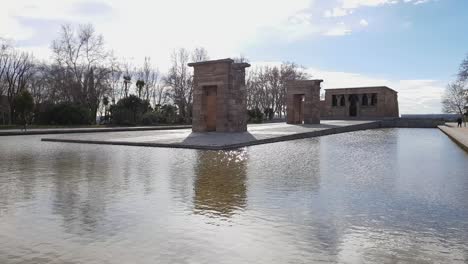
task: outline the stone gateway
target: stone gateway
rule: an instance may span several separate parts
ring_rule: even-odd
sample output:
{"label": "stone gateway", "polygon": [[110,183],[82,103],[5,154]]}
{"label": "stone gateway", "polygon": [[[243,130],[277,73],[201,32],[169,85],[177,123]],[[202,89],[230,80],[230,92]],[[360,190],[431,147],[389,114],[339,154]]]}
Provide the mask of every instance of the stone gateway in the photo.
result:
{"label": "stone gateway", "polygon": [[194,68],[194,81],[192,123],[192,132],[243,132],[247,131],[247,115],[246,98],[245,75],[245,68],[250,67],[249,63],[236,63],[231,59],[218,60],[189,63],[188,65]]}
{"label": "stone gateway", "polygon": [[323,80],[296,80],[294,81],[290,81],[286,83],[287,95],[287,124],[320,124],[320,85]]}

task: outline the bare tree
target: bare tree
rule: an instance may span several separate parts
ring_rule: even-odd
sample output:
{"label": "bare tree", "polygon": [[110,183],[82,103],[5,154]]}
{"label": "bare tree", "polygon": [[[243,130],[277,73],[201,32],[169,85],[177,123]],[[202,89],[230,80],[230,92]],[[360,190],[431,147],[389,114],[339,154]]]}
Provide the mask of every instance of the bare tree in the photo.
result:
{"label": "bare tree", "polygon": [[110,68],[109,80],[108,78],[110,90],[108,94],[111,99],[112,104],[113,104],[117,101],[123,97],[122,85],[122,81],[121,83],[123,73],[122,68],[120,64],[116,59],[116,58],[112,56]]}
{"label": "bare tree", "polygon": [[[167,92],[166,86],[160,81],[159,80],[161,79],[165,79],[162,77],[161,76],[158,81],[157,81],[153,90],[152,98],[154,106],[161,106],[167,104],[169,100],[170,96],[170,94],[168,90]],[[159,77],[159,72],[157,72],[158,74]]]}
{"label": "bare tree", "polygon": [[144,62],[142,67],[138,70],[137,75],[138,80],[143,81],[145,85],[142,87],[144,88],[142,92],[142,98],[149,102],[149,101],[153,100],[153,105],[159,104],[162,100],[164,88],[160,83],[160,74],[159,70],[152,65],[150,57],[145,57]]}
{"label": "bare tree", "polygon": [[10,124],[14,119],[14,106],[13,101],[17,94],[26,89],[28,84],[32,77],[34,72],[34,67],[33,58],[31,54],[23,52],[13,51],[8,55],[9,57],[5,72],[6,91],[7,99],[9,103],[10,109]]}
{"label": "bare tree", "polygon": [[305,68],[293,62],[284,62],[280,67],[281,88],[280,93],[281,107],[281,111],[279,112],[280,116],[286,114],[286,99],[287,101],[286,95],[287,91],[286,90],[286,84],[288,81],[295,80],[303,80],[307,79],[311,77],[309,74],[304,71]]}
{"label": "bare tree", "polygon": [[[442,103],[443,111],[446,113],[455,113],[463,116],[464,107],[466,106],[468,97],[468,91],[466,87],[466,83],[461,81],[456,81],[456,82],[448,84],[446,88],[445,92],[443,96]],[[466,121],[465,124],[466,127]]]}
{"label": "bare tree", "polygon": [[106,50],[102,35],[98,35],[91,24],[86,25],[80,25],[77,30],[69,25],[63,25],[60,36],[57,40],[53,41],[52,48],[55,59],[55,63],[65,72],[62,76],[68,79],[64,82],[71,97],[71,101],[88,107],[95,117],[102,98],[110,90],[108,79],[111,73],[110,66],[111,53]]}
{"label": "bare tree", "polygon": [[9,55],[10,47],[9,43],[5,40],[1,38],[0,39],[0,96],[2,96],[4,92],[5,88],[5,82],[4,78],[7,68],[7,67],[10,57]]}
{"label": "bare tree", "polygon": [[179,114],[184,120],[186,122],[190,122],[193,89],[192,80],[192,74],[191,70],[188,66],[190,56],[189,52],[185,49],[182,48],[178,50],[173,52],[171,56],[171,62],[172,64],[166,77],[165,78],[165,82],[170,90],[169,96],[178,108]]}
{"label": "bare tree", "polygon": [[237,63],[248,63],[250,62],[248,58],[242,54],[239,55],[241,56],[233,58],[234,62]]}
{"label": "bare tree", "polygon": [[30,93],[34,100],[35,104],[40,104],[55,97],[53,93],[52,94],[53,88],[53,83],[49,82],[48,75],[51,68],[45,63],[35,63],[36,68],[30,81],[29,89]]}
{"label": "bare tree", "polygon": [[128,97],[130,88],[132,83],[132,79],[135,73],[135,67],[129,62],[125,62],[123,66],[124,69],[123,74],[123,87],[124,97]]}
{"label": "bare tree", "polygon": [[467,81],[468,79],[468,54],[465,59],[464,59],[460,65],[458,76],[459,80],[462,81]]}
{"label": "bare tree", "polygon": [[191,58],[192,62],[197,62],[206,61],[210,59],[208,55],[208,53],[206,49],[202,47],[196,47],[192,53]]}
{"label": "bare tree", "polygon": [[279,66],[259,66],[249,70],[247,74],[246,86],[247,90],[247,106],[249,109],[253,109],[257,108],[266,113],[271,111],[276,114],[281,118],[286,112],[286,82],[292,80],[309,78],[308,76],[303,70],[303,68],[293,63],[284,63]]}

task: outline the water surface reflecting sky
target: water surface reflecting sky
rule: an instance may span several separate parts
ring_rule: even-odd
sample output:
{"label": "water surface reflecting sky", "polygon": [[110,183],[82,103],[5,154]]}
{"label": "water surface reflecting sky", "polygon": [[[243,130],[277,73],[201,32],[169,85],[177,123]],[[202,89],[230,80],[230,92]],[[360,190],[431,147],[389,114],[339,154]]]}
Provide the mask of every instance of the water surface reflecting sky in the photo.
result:
{"label": "water surface reflecting sky", "polygon": [[357,132],[250,147],[233,151],[202,151],[175,149],[69,144],[40,142],[40,137],[0,137],[0,263],[308,263],[321,261],[333,263],[465,263],[468,259],[468,155],[436,129],[383,129]]}

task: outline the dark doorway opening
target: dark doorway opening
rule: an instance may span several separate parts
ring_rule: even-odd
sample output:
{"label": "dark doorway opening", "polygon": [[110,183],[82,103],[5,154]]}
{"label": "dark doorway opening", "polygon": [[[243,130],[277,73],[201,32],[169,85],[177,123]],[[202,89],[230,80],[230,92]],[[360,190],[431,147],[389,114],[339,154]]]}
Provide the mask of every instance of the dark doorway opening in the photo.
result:
{"label": "dark doorway opening", "polygon": [[205,121],[204,119],[206,126],[206,131],[216,131],[216,127],[217,107],[217,86],[206,86],[208,87],[204,87],[203,102],[203,110]]}
{"label": "dark doorway opening", "polygon": [[304,109],[305,95],[303,94],[297,94],[295,95],[294,96],[294,105],[293,109],[294,115],[294,124],[303,124],[304,122]]}
{"label": "dark doorway opening", "polygon": [[357,96],[355,95],[350,95],[349,98],[350,103],[349,110],[349,116],[354,117],[358,116],[357,115],[358,110],[357,107],[358,101],[359,101]]}

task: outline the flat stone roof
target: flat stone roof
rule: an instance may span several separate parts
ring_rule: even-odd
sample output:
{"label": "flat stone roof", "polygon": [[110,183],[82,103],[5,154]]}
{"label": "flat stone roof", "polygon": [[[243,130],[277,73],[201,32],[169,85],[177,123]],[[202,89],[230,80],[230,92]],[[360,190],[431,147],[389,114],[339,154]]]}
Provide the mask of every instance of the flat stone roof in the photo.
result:
{"label": "flat stone roof", "polygon": [[339,91],[344,90],[357,89],[355,90],[364,89],[386,89],[396,93],[398,93],[398,92],[386,86],[369,86],[365,87],[357,87],[339,88],[329,88],[324,90],[329,91]]}
{"label": "flat stone roof", "polygon": [[292,80],[286,82],[289,84],[314,84],[323,82],[323,80],[321,79],[315,79],[311,80]]}
{"label": "flat stone roof", "polygon": [[188,63],[188,66],[193,67],[193,66],[204,65],[220,63],[229,63],[234,64],[245,67],[249,67],[252,66],[248,63],[234,63],[234,60],[230,58],[227,58],[223,59],[213,60],[197,62]]}
{"label": "flat stone roof", "polygon": [[93,144],[119,145],[153,147],[179,148],[212,150],[221,150],[234,149],[248,146],[278,142],[340,133],[380,127],[380,121],[354,121],[330,120],[324,121],[318,125],[291,125],[284,123],[276,123],[249,125],[247,132],[231,133],[208,132],[200,133],[193,132],[189,129],[123,132],[95,133],[82,134],[58,135],[52,138],[43,138],[42,141],[72,143]]}

